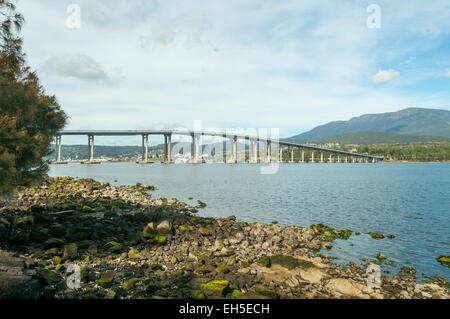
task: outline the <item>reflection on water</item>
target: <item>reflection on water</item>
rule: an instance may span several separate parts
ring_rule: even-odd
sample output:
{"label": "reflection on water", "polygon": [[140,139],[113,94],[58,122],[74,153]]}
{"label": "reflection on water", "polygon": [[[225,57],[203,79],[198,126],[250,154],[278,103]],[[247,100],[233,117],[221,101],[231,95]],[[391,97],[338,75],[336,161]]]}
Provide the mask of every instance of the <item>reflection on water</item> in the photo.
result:
{"label": "reflection on water", "polygon": [[[207,203],[207,207],[198,213],[202,216],[225,217],[234,214],[239,220],[269,223],[276,220],[282,225],[308,226],[317,223],[322,223],[338,229],[348,228],[363,233],[359,236],[354,235],[347,241],[338,241],[329,254],[337,257],[344,262],[352,261],[360,263],[363,256],[373,260],[379,251],[397,264],[409,264],[417,269],[419,274],[439,275],[449,280],[449,269],[435,261],[436,256],[450,254],[450,164],[444,164],[306,164],[281,164],[278,173],[271,175],[259,175],[259,165],[251,164],[176,164],[172,165],[156,164],[138,165],[134,163],[103,163],[99,165],[83,165],[75,164],[51,165],[50,176],[87,177],[117,185],[141,183],[152,184],[158,187],[153,196],[172,198],[194,203],[199,199]],[[372,240],[365,232],[376,232],[396,235],[395,239]]]}

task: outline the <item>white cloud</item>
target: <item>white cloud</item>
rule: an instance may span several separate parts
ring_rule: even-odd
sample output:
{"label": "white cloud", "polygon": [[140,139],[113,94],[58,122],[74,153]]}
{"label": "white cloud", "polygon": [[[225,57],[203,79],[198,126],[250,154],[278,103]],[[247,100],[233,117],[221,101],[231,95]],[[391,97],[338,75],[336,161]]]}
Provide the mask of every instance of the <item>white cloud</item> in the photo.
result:
{"label": "white cloud", "polygon": [[380,70],[374,75],[369,77],[370,80],[377,84],[383,84],[390,83],[398,77],[400,73],[398,71],[391,69],[387,69],[389,70]]}
{"label": "white cloud", "polygon": [[111,81],[109,77],[99,64],[87,55],[73,55],[71,56],[53,56],[45,61],[41,68],[45,72],[54,75],[77,78],[82,80],[110,82]]}
{"label": "white cloud", "polygon": [[448,70],[445,76],[446,78],[450,78],[450,70]]}

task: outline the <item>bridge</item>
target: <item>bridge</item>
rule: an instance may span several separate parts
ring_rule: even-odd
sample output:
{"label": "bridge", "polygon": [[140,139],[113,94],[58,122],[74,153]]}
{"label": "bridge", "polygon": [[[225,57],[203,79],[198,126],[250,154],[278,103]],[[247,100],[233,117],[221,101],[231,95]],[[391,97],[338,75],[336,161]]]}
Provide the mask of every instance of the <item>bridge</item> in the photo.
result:
{"label": "bridge", "polygon": [[[174,130],[166,129],[162,130],[67,130],[58,132],[56,139],[56,158],[54,163],[65,163],[61,161],[61,140],[63,135],[80,136],[84,135],[88,137],[88,148],[89,152],[88,159],[85,163],[97,163],[94,158],[94,136],[142,136],[142,160],[138,163],[149,163],[149,136],[154,135],[159,135],[164,136],[164,162],[168,163],[172,163],[172,135],[191,136],[192,140],[191,145],[191,163],[202,163],[201,154],[200,136],[222,137],[225,145],[228,139],[231,144],[231,148],[230,157],[227,156],[226,147],[223,147],[223,155],[228,163],[238,163],[238,150],[237,146],[238,140],[245,141],[249,141],[249,150],[248,163],[254,163],[278,161],[294,162],[294,149],[299,149],[301,153],[301,158],[298,162],[317,162],[321,163],[328,162],[346,163],[365,162],[375,163],[383,160],[383,157],[379,157],[366,154],[362,154],[326,148],[305,144],[300,144],[283,141],[273,138],[246,135],[242,134],[188,130]],[[273,149],[278,149],[278,155],[274,159],[272,145],[274,145]],[[283,149],[288,149],[288,156],[283,156]],[[264,145],[263,152],[258,146],[262,143]]]}

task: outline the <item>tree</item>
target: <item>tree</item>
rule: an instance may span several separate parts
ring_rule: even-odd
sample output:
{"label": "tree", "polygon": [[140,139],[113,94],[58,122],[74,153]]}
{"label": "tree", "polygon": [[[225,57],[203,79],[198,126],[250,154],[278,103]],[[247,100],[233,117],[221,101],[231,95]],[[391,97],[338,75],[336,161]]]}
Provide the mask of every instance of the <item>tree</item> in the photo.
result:
{"label": "tree", "polygon": [[42,178],[48,170],[48,163],[44,158],[51,153],[50,145],[59,130],[63,128],[68,117],[61,109],[55,97],[47,95],[40,84],[36,73],[31,70],[25,63],[25,55],[22,51],[22,39],[16,35],[20,30],[24,22],[24,18],[17,12],[12,0],[0,0],[0,135],[0,194],[4,194],[18,186],[25,186]]}

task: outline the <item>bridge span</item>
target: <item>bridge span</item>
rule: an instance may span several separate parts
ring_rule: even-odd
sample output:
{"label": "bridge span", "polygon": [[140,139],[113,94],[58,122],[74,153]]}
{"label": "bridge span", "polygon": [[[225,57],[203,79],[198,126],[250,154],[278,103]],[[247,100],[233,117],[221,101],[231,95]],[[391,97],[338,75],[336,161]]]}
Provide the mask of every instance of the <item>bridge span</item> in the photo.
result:
{"label": "bridge span", "polygon": [[[246,135],[242,134],[188,130],[176,130],[166,129],[162,130],[66,130],[58,132],[56,139],[56,158],[54,163],[64,163],[61,159],[61,141],[63,135],[84,135],[88,137],[88,145],[89,155],[86,163],[95,163],[94,154],[94,136],[142,136],[142,161],[138,163],[149,163],[149,135],[160,135],[164,136],[164,161],[167,163],[172,163],[172,136],[177,135],[192,136],[191,149],[191,163],[202,163],[201,152],[200,137],[205,136],[222,137],[225,145],[228,139],[231,144],[230,155],[227,154],[226,147],[223,147],[223,155],[228,163],[238,163],[238,151],[237,146],[238,140],[249,141],[248,156],[247,161],[253,163],[279,161],[294,162],[294,149],[299,149],[301,153],[299,162],[317,162],[321,163],[328,162],[354,162],[368,162],[375,163],[383,160],[383,157],[379,157],[367,154],[363,154],[344,151],[304,144],[300,144],[288,142],[273,138]],[[278,153],[274,158],[273,153],[273,149],[278,149]],[[259,145],[262,143],[264,147],[261,153]],[[283,156],[283,149],[287,150],[287,156]]]}

